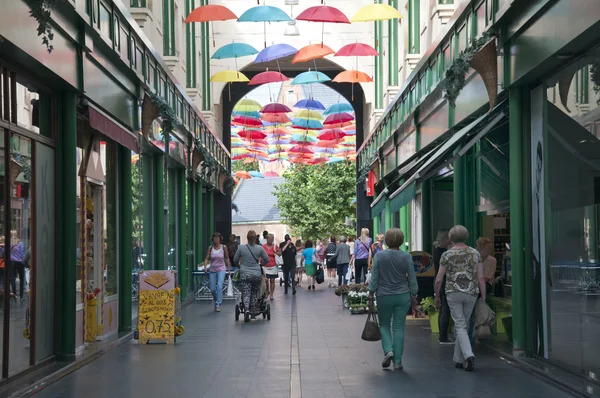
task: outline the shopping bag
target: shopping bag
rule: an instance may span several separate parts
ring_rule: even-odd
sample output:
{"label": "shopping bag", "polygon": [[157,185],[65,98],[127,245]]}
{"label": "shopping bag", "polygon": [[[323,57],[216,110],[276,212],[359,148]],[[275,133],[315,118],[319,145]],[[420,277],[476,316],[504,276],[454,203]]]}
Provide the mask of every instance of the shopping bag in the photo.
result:
{"label": "shopping bag", "polygon": [[381,334],[378,322],[377,315],[373,313],[373,308],[372,303],[369,306],[369,310],[367,319],[361,336],[362,340],[367,341],[375,342],[381,340]]}
{"label": "shopping bag", "polygon": [[233,297],[233,283],[232,276],[230,273],[229,275],[227,289],[227,297]]}
{"label": "shopping bag", "polygon": [[275,262],[277,266],[283,266],[284,264],[284,262],[282,256],[276,254],[275,257]]}
{"label": "shopping bag", "polygon": [[371,278],[371,272],[369,271],[366,276],[365,285],[369,285]]}
{"label": "shopping bag", "polygon": [[325,279],[324,275],[324,271],[322,267],[319,267],[317,271],[316,280],[317,283],[319,284],[323,283]]}
{"label": "shopping bag", "polygon": [[352,279],[353,274],[352,271],[352,266],[351,268],[349,265],[348,270],[345,277],[346,281],[350,282]]}

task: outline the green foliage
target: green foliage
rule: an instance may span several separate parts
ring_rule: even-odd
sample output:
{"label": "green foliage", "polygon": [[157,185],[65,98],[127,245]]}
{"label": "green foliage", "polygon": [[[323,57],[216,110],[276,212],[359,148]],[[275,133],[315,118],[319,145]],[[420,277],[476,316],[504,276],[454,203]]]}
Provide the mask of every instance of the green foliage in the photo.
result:
{"label": "green foliage", "polygon": [[179,122],[175,112],[171,106],[161,97],[153,93],[149,93],[151,100],[158,109],[159,116],[161,119],[161,124],[163,132],[163,139],[167,141],[167,138],[175,129]]}
{"label": "green foliage", "polygon": [[354,207],[350,204],[351,198],[356,195],[356,172],[355,163],[338,163],[329,165],[315,166],[293,165],[284,174],[285,181],[276,188],[275,194],[278,199],[278,207],[283,218],[283,222],[291,228],[294,235],[307,239],[325,238],[331,235],[350,235],[356,229],[352,226],[345,225],[346,217],[355,222],[355,214]]}
{"label": "green foliage", "polygon": [[239,160],[241,161],[238,161],[232,162],[232,170],[234,173],[238,171],[248,171],[246,172],[255,171],[259,171],[259,165],[258,161],[253,162],[249,163],[244,163],[246,162]]}
{"label": "green foliage", "polygon": [[433,297],[429,297],[422,299],[420,303],[421,306],[423,311],[429,315],[433,314],[437,312],[437,307],[435,306],[434,299]]}
{"label": "green foliage", "polygon": [[14,154],[13,157],[15,161],[21,165],[22,169],[21,168],[21,173],[23,173],[23,177],[25,181],[30,182],[31,180],[31,167],[29,158],[24,156],[20,154]]}
{"label": "green foliage", "polygon": [[229,196],[232,196],[236,185],[236,183],[232,176],[229,176],[225,182],[224,187],[225,192],[224,193]]}
{"label": "green foliage", "polygon": [[[593,88],[594,92],[598,95],[600,94],[600,60],[595,60],[590,66],[590,76],[593,84]],[[600,105],[600,97],[597,101],[597,105]]]}
{"label": "green foliage", "polygon": [[38,36],[42,36],[42,42],[46,47],[49,54],[54,50],[51,42],[54,36],[50,22],[51,14],[52,10],[60,3],[65,0],[31,0],[30,10],[29,14],[37,21],[38,25],[37,32]]}
{"label": "green foliage", "polygon": [[444,97],[452,107],[456,107],[456,100],[465,85],[465,78],[471,66],[471,62],[480,49],[490,40],[491,36],[487,33],[478,38],[471,39],[470,45],[456,57],[446,72],[445,83],[445,92]]}

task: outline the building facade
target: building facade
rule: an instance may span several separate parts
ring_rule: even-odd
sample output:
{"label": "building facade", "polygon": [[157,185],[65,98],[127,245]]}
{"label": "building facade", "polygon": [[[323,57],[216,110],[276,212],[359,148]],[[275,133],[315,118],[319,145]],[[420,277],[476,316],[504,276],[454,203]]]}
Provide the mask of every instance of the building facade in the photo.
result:
{"label": "building facade", "polygon": [[[200,261],[218,221],[214,215],[218,206],[230,206],[229,192],[230,154],[206,123],[193,97],[194,77],[188,75],[189,58],[174,61],[163,56],[196,53],[194,41],[176,40],[174,52],[171,38],[158,50],[138,25],[129,10],[118,0],[69,0],[58,2],[47,23],[53,35],[46,46],[37,34],[38,21],[30,16],[31,6],[36,16],[40,2],[1,0],[0,5],[0,85],[2,94],[0,104],[2,213],[0,217],[1,277],[1,387],[31,370],[57,360],[73,359],[88,346],[135,328],[137,274],[142,269],[176,269],[183,301],[191,297],[192,271]],[[179,4],[179,15],[185,16],[183,9],[194,4]]]}
{"label": "building facade", "polygon": [[[409,236],[407,249],[431,251],[437,230],[461,223],[469,229],[471,246],[481,236],[491,238],[497,263],[495,285],[488,301],[498,314],[494,335],[527,363],[570,388],[592,395],[598,395],[599,322],[595,315],[600,307],[598,263],[598,188],[600,145],[597,127],[600,79],[598,47],[600,12],[595,1],[505,1],[475,0],[462,2],[428,47],[423,55],[359,150],[359,166],[363,175],[373,169],[380,176],[372,202],[359,195],[358,212],[368,215],[375,233],[397,225]],[[456,90],[456,72],[466,73],[463,90]],[[434,7],[448,4],[439,0]]]}

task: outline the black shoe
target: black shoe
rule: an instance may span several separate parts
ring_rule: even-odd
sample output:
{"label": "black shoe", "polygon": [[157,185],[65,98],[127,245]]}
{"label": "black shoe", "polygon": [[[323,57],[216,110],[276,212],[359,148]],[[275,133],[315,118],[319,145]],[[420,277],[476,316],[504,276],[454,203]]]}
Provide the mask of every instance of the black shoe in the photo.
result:
{"label": "black shoe", "polygon": [[476,357],[472,356],[468,358],[467,357],[465,369],[467,371],[473,371],[475,366],[475,358]]}
{"label": "black shoe", "polygon": [[296,290],[294,289],[292,294],[295,295],[296,294]]}
{"label": "black shoe", "polygon": [[250,318],[250,314],[249,312],[245,312],[244,317],[244,322],[249,322]]}
{"label": "black shoe", "polygon": [[312,285],[312,289],[315,290],[315,285]]}
{"label": "black shoe", "polygon": [[460,369],[464,369],[464,365],[461,363],[455,363],[455,368]]}
{"label": "black shoe", "polygon": [[285,288],[284,294],[287,295],[288,294],[288,290],[286,289]]}

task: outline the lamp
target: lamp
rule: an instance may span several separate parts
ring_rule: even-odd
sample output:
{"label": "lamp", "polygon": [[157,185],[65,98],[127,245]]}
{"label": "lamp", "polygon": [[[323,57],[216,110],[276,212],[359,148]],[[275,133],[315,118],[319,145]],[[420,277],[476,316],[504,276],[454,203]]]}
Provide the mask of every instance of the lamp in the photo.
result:
{"label": "lamp", "polygon": [[288,22],[288,23],[284,33],[285,36],[299,36],[300,34],[299,30],[296,24],[296,20]]}

